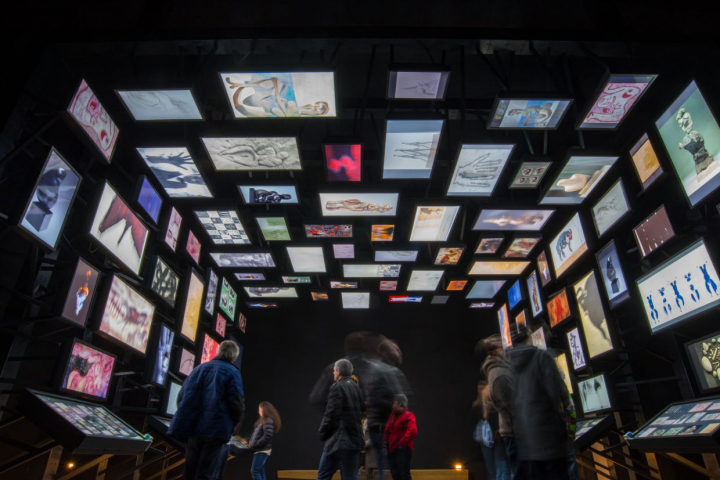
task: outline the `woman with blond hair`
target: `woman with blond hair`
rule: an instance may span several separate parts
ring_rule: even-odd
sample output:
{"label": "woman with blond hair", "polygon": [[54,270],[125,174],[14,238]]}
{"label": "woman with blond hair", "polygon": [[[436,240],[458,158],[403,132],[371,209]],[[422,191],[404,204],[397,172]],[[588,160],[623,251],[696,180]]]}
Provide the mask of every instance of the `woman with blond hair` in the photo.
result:
{"label": "woman with blond hair", "polygon": [[272,440],[275,433],[280,431],[281,427],[281,420],[279,414],[274,406],[270,402],[264,401],[259,404],[258,409],[259,418],[255,423],[254,430],[247,447],[254,452],[251,470],[253,480],[266,480],[265,465],[268,457],[272,451]]}

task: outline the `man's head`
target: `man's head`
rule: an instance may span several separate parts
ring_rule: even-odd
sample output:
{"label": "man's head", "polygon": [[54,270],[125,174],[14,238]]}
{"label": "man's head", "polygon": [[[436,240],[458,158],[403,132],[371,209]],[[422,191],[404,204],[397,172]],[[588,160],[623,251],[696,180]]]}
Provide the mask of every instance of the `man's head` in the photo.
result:
{"label": "man's head", "polygon": [[345,359],[341,359],[336,361],[334,365],[333,374],[334,380],[336,381],[342,378],[351,376],[353,372],[353,365],[349,360]]}
{"label": "man's head", "polygon": [[393,409],[399,409],[401,408],[406,409],[408,405],[408,399],[406,395],[402,394],[396,394],[394,398]]}
{"label": "man's head", "polygon": [[353,332],[346,336],[344,343],[344,349],[346,354],[363,353],[365,349],[365,345],[364,336],[362,332]]}
{"label": "man's head", "polygon": [[488,356],[495,356],[504,357],[504,353],[502,339],[499,334],[494,334],[477,342],[475,349],[475,355],[478,361],[482,364],[484,364]]}
{"label": "man's head", "polygon": [[389,339],[382,342],[378,347],[378,352],[381,357],[396,365],[402,365],[402,353],[399,347],[395,341]]}
{"label": "man's head", "polygon": [[239,347],[234,341],[226,340],[221,343],[218,349],[217,354],[217,358],[232,363],[237,359],[240,353]]}

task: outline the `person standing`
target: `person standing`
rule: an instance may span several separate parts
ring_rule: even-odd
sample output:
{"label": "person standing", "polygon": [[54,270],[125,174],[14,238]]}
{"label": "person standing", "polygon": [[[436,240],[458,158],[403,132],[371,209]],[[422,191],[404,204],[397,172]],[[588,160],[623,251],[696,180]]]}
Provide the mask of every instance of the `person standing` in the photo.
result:
{"label": "person standing", "polygon": [[414,448],[414,440],[417,436],[417,432],[416,419],[414,414],[407,409],[408,399],[404,394],[397,394],[393,404],[393,410],[386,424],[384,434],[384,441],[387,445],[388,456],[388,460],[393,480],[411,480],[410,462]]}
{"label": "person standing", "polygon": [[247,446],[253,453],[253,458],[251,470],[253,480],[266,480],[265,469],[265,465],[268,458],[272,452],[272,442],[274,434],[280,431],[281,427],[281,420],[279,414],[273,405],[270,402],[264,401],[258,405],[258,413],[259,417],[255,424],[253,432]]}
{"label": "person standing", "polygon": [[330,388],[325,411],[319,430],[320,440],[325,442],[318,472],[317,480],[331,480],[335,472],[340,468],[342,480],[359,480],[359,456],[364,444],[362,421],[365,411],[365,404],[363,394],[359,386],[352,380],[353,364],[348,359],[340,359],[334,363],[333,374],[334,382]]}
{"label": "person standing", "polygon": [[489,386],[491,403],[497,411],[499,416],[498,431],[505,451],[511,474],[513,479],[517,468],[517,448],[513,428],[512,403],[515,383],[510,363],[506,358],[500,334],[495,334],[479,341],[475,349],[475,355],[482,365],[482,370],[487,380]]}
{"label": "person standing", "polygon": [[217,356],[210,361],[195,368],[185,382],[177,398],[177,409],[167,433],[186,443],[184,480],[211,480],[223,474],[219,471],[223,462],[223,455],[228,451],[224,448],[230,439],[235,425],[241,421],[244,410],[244,392],[239,370],[233,363],[239,355],[239,348],[234,341],[224,341],[219,346]]}
{"label": "person standing", "polygon": [[513,337],[513,347],[509,356],[515,379],[515,383],[523,386],[514,391],[512,405],[514,434],[517,441],[519,463],[515,479],[550,480],[568,480],[567,458],[568,424],[564,407],[568,400],[568,393],[554,360],[547,352],[531,345],[531,338],[526,327],[521,325]]}
{"label": "person standing", "polygon": [[481,445],[483,457],[485,461],[488,480],[511,480],[511,476],[510,467],[508,462],[503,444],[498,432],[499,426],[499,416],[490,399],[490,390],[488,384],[482,380],[478,384],[478,397],[473,403],[473,408],[477,422],[486,422],[490,430],[490,439],[482,438],[478,440]]}

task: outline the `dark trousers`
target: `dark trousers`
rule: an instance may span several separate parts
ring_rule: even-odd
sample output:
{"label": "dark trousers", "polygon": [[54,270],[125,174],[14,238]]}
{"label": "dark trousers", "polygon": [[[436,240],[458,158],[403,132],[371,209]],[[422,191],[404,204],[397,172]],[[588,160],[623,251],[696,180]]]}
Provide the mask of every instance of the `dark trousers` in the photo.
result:
{"label": "dark trousers", "polygon": [[411,480],[412,478],[410,469],[410,465],[412,454],[412,450],[408,448],[399,448],[394,451],[388,453],[388,460],[389,466],[393,480]]}
{"label": "dark trousers", "polygon": [[330,454],[323,453],[320,462],[317,480],[331,480],[336,471],[340,468],[342,480],[359,480],[359,458],[360,452],[357,450],[339,450]]}
{"label": "dark trousers", "polygon": [[221,471],[224,462],[223,456],[227,457],[226,442],[222,440],[199,437],[188,437],[186,447],[185,460],[185,464],[183,476],[184,480],[215,480],[223,475]]}
{"label": "dark trousers", "polygon": [[251,467],[251,472],[253,480],[266,480],[265,467],[268,455],[264,453],[255,453],[253,456],[252,466]]}
{"label": "dark trousers", "polygon": [[383,446],[383,433],[382,429],[378,430],[376,429],[370,431],[369,436],[372,446],[375,451],[377,466],[377,480],[382,480],[383,476],[383,472],[385,467],[385,454]]}
{"label": "dark trousers", "polygon": [[510,472],[510,478],[513,479],[517,478],[518,465],[517,450],[517,446],[514,437],[501,437],[503,443]]}
{"label": "dark trousers", "polygon": [[503,439],[497,438],[492,447],[488,447],[483,444],[481,444],[482,451],[486,466],[488,480],[510,480],[512,479],[510,467],[502,440]]}
{"label": "dark trousers", "polygon": [[521,480],[568,480],[567,458],[561,458],[559,459],[540,461],[520,461],[517,473],[514,479]]}

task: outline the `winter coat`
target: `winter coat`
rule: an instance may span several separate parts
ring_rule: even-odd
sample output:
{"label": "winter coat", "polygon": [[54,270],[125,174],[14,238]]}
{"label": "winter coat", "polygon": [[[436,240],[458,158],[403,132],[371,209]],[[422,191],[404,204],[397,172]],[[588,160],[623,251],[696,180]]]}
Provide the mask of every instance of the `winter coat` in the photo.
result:
{"label": "winter coat", "polygon": [[340,450],[360,451],[364,445],[364,441],[362,425],[362,419],[365,408],[363,395],[359,386],[349,377],[342,377],[331,386],[324,416],[319,429],[320,439],[325,442],[324,451],[328,455]]}
{"label": "winter coat", "polygon": [[415,417],[413,413],[405,409],[401,411],[393,411],[386,424],[384,434],[384,440],[387,444],[389,453],[391,453],[400,448],[405,448],[414,449],[414,440],[417,436],[417,429]]}
{"label": "winter coat", "polygon": [[241,419],[244,412],[244,395],[242,381],[239,370],[231,363],[216,358],[195,368],[185,382],[177,398],[177,410],[167,433],[182,439],[189,437],[202,437],[229,441],[234,427]]}
{"label": "winter coat", "polygon": [[512,402],[513,424],[518,450],[518,458],[522,461],[542,461],[566,457],[567,429],[565,415],[562,406],[567,400],[567,392],[557,367],[552,357],[545,351],[529,345],[521,344],[510,351],[510,360],[515,377],[515,384],[522,387],[515,389]]}
{"label": "winter coat", "polygon": [[509,361],[497,356],[489,356],[483,365],[482,369],[486,377],[490,390],[490,396],[493,407],[497,410],[499,417],[499,433],[501,437],[513,437],[513,426],[512,403],[515,381]]}
{"label": "winter coat", "polygon": [[266,418],[264,423],[260,423],[256,425],[249,441],[249,449],[256,452],[263,451],[267,451],[272,449],[272,441],[275,430],[274,420],[271,418]]}

